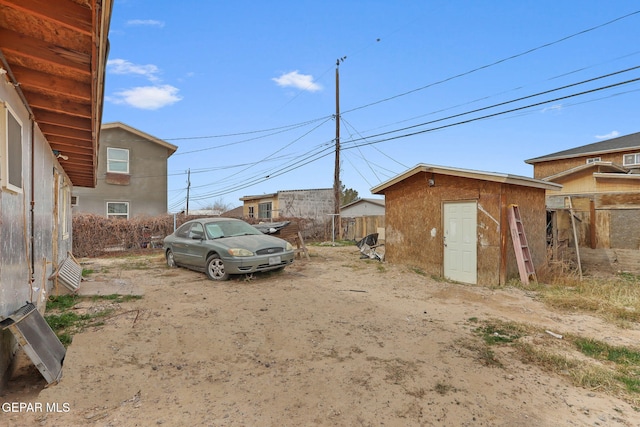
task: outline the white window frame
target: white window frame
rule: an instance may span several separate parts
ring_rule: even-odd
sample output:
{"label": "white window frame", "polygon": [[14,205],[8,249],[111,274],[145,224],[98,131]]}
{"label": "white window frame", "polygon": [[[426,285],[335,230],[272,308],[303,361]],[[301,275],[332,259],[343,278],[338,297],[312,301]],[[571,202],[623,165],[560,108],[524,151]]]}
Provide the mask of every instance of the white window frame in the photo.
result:
{"label": "white window frame", "polygon": [[[129,150],[127,149],[111,147],[107,147],[107,172],[110,173],[129,174],[130,166],[130,159]],[[126,152],[126,160],[116,159],[110,159],[110,153],[115,151],[122,152]],[[126,171],[116,170],[111,170],[111,166],[112,162],[119,163],[126,163]]]}
{"label": "white window frame", "polygon": [[[0,168],[0,179],[2,183],[2,188],[17,193],[22,193],[23,189],[23,175],[24,139],[23,124],[13,109],[7,103],[1,102],[3,108],[0,109],[0,129],[3,129],[0,133],[0,154],[2,157]],[[19,137],[13,134],[9,135],[9,116],[13,119],[19,127]],[[11,141],[15,142],[19,139],[19,146],[10,146]]]}
{"label": "white window frame", "polygon": [[[623,157],[623,166],[631,166],[640,165],[640,153],[631,153],[629,154],[624,154]],[[632,162],[627,162],[627,159],[632,156],[633,156],[634,161]]]}
{"label": "white window frame", "polygon": [[[107,218],[122,218],[129,219],[130,211],[130,206],[129,202],[121,201],[112,201],[110,202],[106,202],[106,214]],[[109,213],[109,205],[111,204],[124,204],[126,207],[126,213]]]}
{"label": "white window frame", "polygon": [[601,157],[594,157],[592,158],[587,158],[586,160],[586,164],[590,164],[592,163],[599,162],[601,161]]}

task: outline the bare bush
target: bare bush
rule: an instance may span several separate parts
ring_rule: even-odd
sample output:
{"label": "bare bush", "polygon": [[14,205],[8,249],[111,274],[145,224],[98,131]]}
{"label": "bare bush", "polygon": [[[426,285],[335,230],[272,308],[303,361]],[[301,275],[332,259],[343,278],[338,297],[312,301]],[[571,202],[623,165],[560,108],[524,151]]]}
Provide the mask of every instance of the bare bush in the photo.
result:
{"label": "bare bush", "polygon": [[[76,214],[73,218],[73,254],[78,257],[98,257],[110,252],[123,251],[134,251],[145,249],[162,247],[162,240],[174,231],[174,227],[178,227],[187,221],[199,217],[190,215],[178,214],[174,216],[170,214],[152,217],[138,217],[131,219],[124,219],[108,218],[93,214]],[[331,222],[302,218],[278,218],[277,221],[289,221],[297,223],[305,239],[318,241],[325,240],[331,236]],[[253,225],[261,222],[256,218],[246,218],[245,220]]]}

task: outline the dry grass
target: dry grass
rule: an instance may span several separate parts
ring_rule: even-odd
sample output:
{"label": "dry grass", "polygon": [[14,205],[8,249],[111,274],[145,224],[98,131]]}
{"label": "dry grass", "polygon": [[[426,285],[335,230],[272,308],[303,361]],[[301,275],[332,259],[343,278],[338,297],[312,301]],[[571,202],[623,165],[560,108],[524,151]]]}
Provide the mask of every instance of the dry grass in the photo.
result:
{"label": "dry grass", "polygon": [[479,354],[491,354],[492,366],[502,367],[503,365],[499,360],[495,360],[495,354],[489,349],[494,346],[508,346],[514,350],[520,361],[567,378],[573,385],[614,395],[634,405],[640,405],[640,348],[613,346],[597,340],[569,334],[564,336],[562,341],[545,337],[544,331],[536,329],[528,325],[491,319],[475,323],[479,324],[473,331],[484,340],[484,345],[474,349]]}
{"label": "dry grass", "polygon": [[[598,390],[621,397],[635,405],[640,404],[640,348],[615,347],[595,340],[578,336],[565,335],[561,346],[564,351],[559,352],[556,346],[535,344],[535,340],[523,340],[522,337],[541,333],[521,325],[506,325],[502,322],[492,320],[484,323],[475,330],[483,335],[487,345],[509,345],[516,349],[521,361],[533,364],[547,370],[569,378],[574,385],[594,390]],[[581,279],[578,275],[564,268],[552,268],[538,274],[539,282],[524,286],[519,282],[510,285],[531,291],[535,291],[539,298],[549,306],[562,311],[583,312],[597,316],[620,327],[629,327],[631,323],[640,322],[640,276],[626,273],[608,277],[594,277],[588,276]],[[499,334],[514,338],[501,341],[495,337],[494,331],[506,331]],[[576,357],[566,356],[567,352],[573,353]],[[511,332],[518,331],[520,335]]]}
{"label": "dry grass", "polygon": [[510,283],[514,286],[537,292],[539,296],[547,305],[562,310],[588,312],[620,326],[624,326],[629,322],[640,322],[640,276],[628,273],[622,273],[608,277],[584,277],[581,281],[578,276],[572,273],[555,272],[548,270],[539,275],[539,282],[524,286],[518,282]]}

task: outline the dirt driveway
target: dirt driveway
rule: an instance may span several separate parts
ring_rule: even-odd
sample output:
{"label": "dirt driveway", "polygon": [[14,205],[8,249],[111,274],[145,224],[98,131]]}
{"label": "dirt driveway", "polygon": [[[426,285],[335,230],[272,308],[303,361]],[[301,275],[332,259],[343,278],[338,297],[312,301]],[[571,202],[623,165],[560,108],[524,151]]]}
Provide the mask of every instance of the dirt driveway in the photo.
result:
{"label": "dirt driveway", "polygon": [[[551,346],[556,338],[544,333],[545,328],[560,334],[575,333],[622,345],[636,345],[640,340],[640,329],[619,329],[590,316],[550,312],[533,294],[514,289],[498,290],[436,281],[408,268],[360,259],[356,247],[311,247],[311,261],[299,260],[284,272],[219,283],[210,282],[202,273],[166,268],[159,254],[137,261],[94,260],[92,281],[82,286],[119,285],[123,293],[143,291],[143,299],[117,304],[117,314],[106,318],[105,323],[76,335],[67,353],[61,382],[42,390],[25,376],[11,392],[1,397],[2,402],[26,401],[58,405],[59,411],[1,412],[1,425],[88,426],[450,426],[640,426],[640,411],[623,401],[599,391],[573,387],[568,379],[520,362],[508,346],[496,347],[490,359],[481,338],[474,331],[485,318],[531,323],[544,331],[528,339]],[[85,310],[92,304],[109,304],[82,302]]]}

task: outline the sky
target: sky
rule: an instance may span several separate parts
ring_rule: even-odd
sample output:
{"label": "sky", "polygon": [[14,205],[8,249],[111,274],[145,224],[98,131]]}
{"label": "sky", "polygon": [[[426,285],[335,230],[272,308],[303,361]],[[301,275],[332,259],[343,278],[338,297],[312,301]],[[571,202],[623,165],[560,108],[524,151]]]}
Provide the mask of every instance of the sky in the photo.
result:
{"label": "sky", "polygon": [[190,210],[221,204],[231,208],[241,205],[240,197],[289,190],[332,188],[334,184],[337,121],[340,134],[340,180],[345,187],[356,190],[360,198],[372,198],[371,189],[421,163],[533,177],[533,167],[524,160],[640,131],[640,62],[640,6],[637,2],[588,0],[488,1],[428,0],[218,1],[114,0],[110,29],[103,123],[121,122],[179,147],[168,161],[168,206],[170,213],[185,209],[188,193]]}

